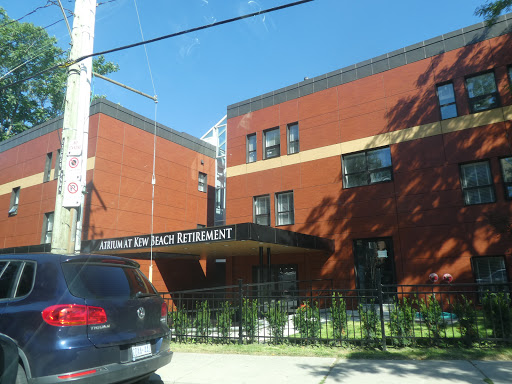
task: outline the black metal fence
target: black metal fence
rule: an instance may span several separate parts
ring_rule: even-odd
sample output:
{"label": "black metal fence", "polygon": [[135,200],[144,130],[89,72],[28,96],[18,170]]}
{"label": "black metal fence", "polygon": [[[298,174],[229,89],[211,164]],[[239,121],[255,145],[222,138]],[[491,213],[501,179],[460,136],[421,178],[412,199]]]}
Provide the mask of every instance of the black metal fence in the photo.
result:
{"label": "black metal fence", "polygon": [[390,345],[399,346],[438,346],[460,344],[469,346],[478,343],[482,345],[512,344],[512,305],[510,284],[468,284],[376,285],[376,289],[360,290],[341,290],[333,288],[330,280],[296,281],[296,290],[279,290],[279,283],[243,284],[208,289],[161,293],[169,307],[168,321],[173,339],[178,342],[259,343],[289,343],[298,344],[321,343],[331,345],[359,345],[385,348]]}

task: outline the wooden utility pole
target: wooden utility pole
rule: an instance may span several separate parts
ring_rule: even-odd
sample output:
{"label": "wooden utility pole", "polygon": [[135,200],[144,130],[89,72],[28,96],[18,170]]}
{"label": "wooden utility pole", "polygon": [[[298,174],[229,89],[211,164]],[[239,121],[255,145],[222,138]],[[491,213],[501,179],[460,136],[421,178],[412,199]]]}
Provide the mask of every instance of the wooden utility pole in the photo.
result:
{"label": "wooden utility pole", "polygon": [[[61,164],[55,205],[51,252],[56,253],[72,254],[80,250],[83,203],[86,186],[86,177],[89,123],[90,97],[92,66],[92,58],[88,58],[70,66],[68,70],[67,86],[63,125],[61,155],[58,160]],[[72,36],[72,46],[70,56],[71,61],[93,53],[94,31],[96,4],[96,0],[76,0],[74,14]]]}

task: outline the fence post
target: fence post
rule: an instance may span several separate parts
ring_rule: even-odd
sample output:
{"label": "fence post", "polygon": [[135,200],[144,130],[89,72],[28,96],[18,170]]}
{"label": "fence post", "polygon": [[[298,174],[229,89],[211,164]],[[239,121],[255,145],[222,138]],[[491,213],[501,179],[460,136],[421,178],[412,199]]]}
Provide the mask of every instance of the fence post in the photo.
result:
{"label": "fence post", "polygon": [[239,312],[240,316],[239,327],[239,341],[238,339],[239,345],[243,343],[242,333],[243,327],[243,285],[242,287],[243,280],[239,278]]}
{"label": "fence post", "polygon": [[384,320],[383,299],[383,289],[381,277],[381,269],[377,267],[377,281],[378,295],[380,311],[381,330],[382,338],[382,347],[383,351],[387,350],[386,342],[385,325]]}

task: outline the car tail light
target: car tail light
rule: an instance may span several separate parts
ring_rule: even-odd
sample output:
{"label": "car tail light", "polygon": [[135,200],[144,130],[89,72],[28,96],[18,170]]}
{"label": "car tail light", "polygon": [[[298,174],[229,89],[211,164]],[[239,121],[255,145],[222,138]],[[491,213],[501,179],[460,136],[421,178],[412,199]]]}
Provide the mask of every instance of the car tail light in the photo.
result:
{"label": "car tail light", "polygon": [[168,309],[167,304],[164,302],[163,301],[161,308],[161,320],[162,322],[166,322],[167,321],[167,317]]}
{"label": "car tail light", "polygon": [[105,310],[102,308],[83,305],[69,304],[65,304],[61,305],[57,305],[51,306],[43,310],[42,315],[44,321],[53,326],[75,326],[84,325],[101,324],[107,322],[107,318]]}

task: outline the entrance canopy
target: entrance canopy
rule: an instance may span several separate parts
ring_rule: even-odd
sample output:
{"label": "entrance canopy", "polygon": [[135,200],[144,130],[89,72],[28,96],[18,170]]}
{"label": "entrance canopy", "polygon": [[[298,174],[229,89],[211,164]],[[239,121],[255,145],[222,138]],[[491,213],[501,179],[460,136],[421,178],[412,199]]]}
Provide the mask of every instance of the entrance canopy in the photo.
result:
{"label": "entrance canopy", "polygon": [[121,255],[137,254],[137,258],[148,257],[152,246],[154,258],[172,257],[181,258],[207,257],[212,258],[222,258],[234,256],[258,255],[259,248],[271,248],[272,254],[315,253],[324,254],[329,253],[335,248],[332,240],[251,223],[244,223],[224,226],[201,228],[191,230],[133,236],[116,238],[82,241],[82,253],[99,253]]}

